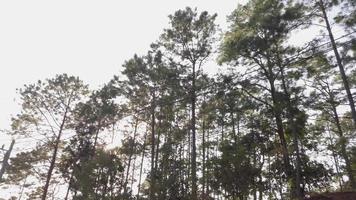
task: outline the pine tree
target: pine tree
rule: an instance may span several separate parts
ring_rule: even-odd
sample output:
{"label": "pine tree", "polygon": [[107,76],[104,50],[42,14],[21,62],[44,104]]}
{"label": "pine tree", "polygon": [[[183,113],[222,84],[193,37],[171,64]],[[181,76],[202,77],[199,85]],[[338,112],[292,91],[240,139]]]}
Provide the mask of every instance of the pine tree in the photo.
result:
{"label": "pine tree", "polygon": [[[19,90],[22,102],[22,112],[13,119],[12,127],[15,133],[13,134],[22,134],[36,136],[41,133],[46,137],[50,138],[51,142],[50,149],[52,152],[49,165],[46,176],[41,197],[42,199],[46,199],[53,173],[55,169],[61,141],[64,130],[68,129],[69,119],[71,115],[75,104],[77,104],[87,93],[87,87],[79,78],[62,74],[63,75],[58,75],[54,78],[43,81],[39,81],[34,84],[27,85],[22,89]],[[34,134],[33,130],[37,130]]]}
{"label": "pine tree", "polygon": [[192,182],[191,191],[191,199],[195,200],[198,198],[197,175],[196,125],[196,109],[197,93],[196,82],[201,73],[201,68],[204,63],[211,54],[212,52],[212,45],[214,41],[214,34],[216,30],[216,26],[214,22],[216,15],[209,15],[207,11],[198,14],[197,11],[187,7],[185,10],[177,10],[174,14],[169,16],[170,20],[170,27],[164,31],[160,39],[160,44],[164,47],[166,51],[174,55],[171,59],[183,69],[189,83],[189,92],[191,107],[191,122],[190,126],[191,132],[191,178]]}

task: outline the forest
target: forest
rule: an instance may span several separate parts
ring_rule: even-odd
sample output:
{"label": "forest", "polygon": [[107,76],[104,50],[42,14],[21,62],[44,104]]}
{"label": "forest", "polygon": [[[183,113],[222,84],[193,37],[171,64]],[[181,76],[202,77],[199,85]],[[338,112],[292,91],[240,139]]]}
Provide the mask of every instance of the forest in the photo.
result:
{"label": "forest", "polygon": [[[12,118],[11,129],[2,132],[14,138],[13,143],[2,148],[4,154],[0,174],[0,199],[9,200],[41,199],[80,200],[228,200],[302,200],[318,193],[356,191],[356,111],[355,107],[356,87],[356,0],[251,0],[244,4],[239,5],[226,19],[229,25],[227,30],[221,30],[216,21],[217,14],[188,7],[180,9],[168,16],[169,23],[151,44],[146,54],[133,56],[126,60],[115,76],[100,88],[92,89],[78,77],[67,74],[62,74],[25,85],[17,90],[22,110]],[[319,30],[310,41],[302,42],[302,38],[315,29]],[[15,144],[23,147],[21,152],[10,152]],[[28,145],[20,140],[33,138],[35,145]],[[216,69],[217,73],[209,73],[208,67]]]}

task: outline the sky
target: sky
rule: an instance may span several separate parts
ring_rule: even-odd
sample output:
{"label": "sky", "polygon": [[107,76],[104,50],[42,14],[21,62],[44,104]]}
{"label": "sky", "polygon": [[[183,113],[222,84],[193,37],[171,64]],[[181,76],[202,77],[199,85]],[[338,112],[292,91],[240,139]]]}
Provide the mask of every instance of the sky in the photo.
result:
{"label": "sky", "polygon": [[[95,88],[103,84],[119,72],[122,64],[136,53],[143,54],[148,50],[151,43],[157,40],[164,28],[168,26],[168,16],[178,9],[182,9],[187,6],[197,7],[199,11],[207,10],[211,13],[218,13],[217,22],[222,29],[226,28],[226,16],[232,12],[239,2],[244,4],[243,0],[155,0],[132,0],[128,1],[110,0],[63,0],[59,1],[37,0],[18,0],[16,1],[0,1],[0,92],[0,129],[9,129],[10,117],[20,111],[16,89],[40,79],[50,78],[57,74],[63,73],[78,76],[88,84]],[[0,137],[0,145],[9,142],[9,138]]]}

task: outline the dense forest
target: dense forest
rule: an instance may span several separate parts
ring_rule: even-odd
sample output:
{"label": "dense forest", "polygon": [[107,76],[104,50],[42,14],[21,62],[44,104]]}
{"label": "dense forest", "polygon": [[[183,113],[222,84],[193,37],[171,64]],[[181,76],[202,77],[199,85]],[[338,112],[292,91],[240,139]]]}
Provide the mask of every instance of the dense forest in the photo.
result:
{"label": "dense forest", "polygon": [[[5,152],[0,173],[1,198],[15,200],[33,199],[90,200],[170,200],[226,199],[233,200],[296,199],[300,200],[315,193],[356,190],[356,113],[354,101],[356,94],[356,0],[251,0],[247,3],[238,6],[227,19],[230,27],[222,31],[215,22],[217,15],[189,7],[178,10],[169,16],[169,24],[152,44],[145,55],[136,55],[124,62],[117,75],[100,88],[93,90],[78,77],[63,74],[23,86],[18,91],[22,111],[12,118],[11,129],[5,132],[15,138],[10,148],[2,148]],[[302,42],[302,38],[315,29],[319,30],[310,41]],[[36,139],[36,145],[28,145],[20,139]],[[23,147],[21,152],[10,152],[14,144]],[[209,73],[208,67],[218,69],[216,74]]]}

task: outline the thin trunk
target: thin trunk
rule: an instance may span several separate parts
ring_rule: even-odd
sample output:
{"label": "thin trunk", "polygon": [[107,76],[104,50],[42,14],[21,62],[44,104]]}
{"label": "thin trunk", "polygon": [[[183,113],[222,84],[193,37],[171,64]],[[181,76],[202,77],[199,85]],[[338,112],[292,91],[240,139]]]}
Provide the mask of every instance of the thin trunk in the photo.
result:
{"label": "thin trunk", "polygon": [[263,200],[263,182],[261,172],[259,175],[259,200]]}
{"label": "thin trunk", "polygon": [[151,175],[150,194],[150,199],[153,200],[155,199],[155,177],[156,179],[154,163],[155,163],[155,119],[155,112],[156,102],[155,91],[153,91],[152,99],[151,112],[151,118],[152,116],[151,123]]}
{"label": "thin trunk", "polygon": [[202,130],[202,158],[203,156],[202,161],[202,193],[204,197],[205,193],[205,189],[206,175],[205,171],[206,165],[205,156],[206,152],[205,147],[205,120],[203,115]]}
{"label": "thin trunk", "polygon": [[293,144],[295,152],[296,158],[296,164],[295,169],[296,167],[295,180],[295,197],[300,200],[304,199],[304,193],[301,186],[302,182],[301,169],[301,161],[298,141],[299,141],[298,135],[296,127],[296,120],[293,116],[297,115],[297,110],[292,107],[291,96],[289,93],[285,80],[284,71],[283,67],[280,67],[280,71],[281,75],[283,89],[285,94],[287,97],[287,103],[288,115],[287,115],[289,123],[289,126],[291,130],[293,138]]}
{"label": "thin trunk", "polygon": [[68,186],[66,193],[65,199],[63,200],[67,200],[68,198],[71,187],[71,185],[73,180],[74,172],[74,168],[72,172],[71,173],[71,174]]}
{"label": "thin trunk", "polygon": [[[319,5],[320,9],[322,12],[323,16],[326,26],[329,36],[330,41],[332,45],[332,46],[339,69],[343,83],[347,96],[349,103],[354,124],[354,128],[356,129],[356,112],[354,100],[351,91],[349,84],[341,58],[339,53],[337,47],[328,18],[323,0],[319,0]],[[356,189],[356,185],[355,182],[351,182],[353,190],[354,189]]]}
{"label": "thin trunk", "polygon": [[[108,177],[106,177],[105,180],[104,187],[101,191],[102,197],[102,199],[106,199],[106,196],[108,192],[107,190],[108,188]],[[101,176],[104,172],[104,171],[102,168],[101,172]]]}
{"label": "thin trunk", "polygon": [[[188,170],[187,172],[187,176],[188,180],[190,180],[191,174],[191,137],[188,133],[188,146],[186,151],[187,151],[186,155],[188,159],[187,158],[188,163],[187,170]],[[189,119],[190,123],[191,121],[191,116]]]}
{"label": "thin trunk", "polygon": [[98,142],[101,125],[101,124],[100,120],[97,126],[97,129],[95,135],[94,141],[93,148],[92,152],[88,154],[89,156],[90,158],[90,156],[94,157],[95,155]]}
{"label": "thin trunk", "polygon": [[[271,159],[270,155],[267,154],[267,173],[268,177],[267,175],[268,178],[267,179],[268,185],[272,185],[272,177],[270,176],[271,174]],[[268,187],[268,196],[269,198],[267,199],[272,199],[273,192],[272,191],[272,187]]]}
{"label": "thin trunk", "polygon": [[159,150],[160,141],[161,131],[161,118],[158,123],[158,127],[157,136],[156,145],[155,160],[155,170],[156,172],[158,168],[158,164]]}
{"label": "thin trunk", "polygon": [[341,142],[341,155],[343,158],[345,162],[346,171],[348,175],[349,181],[352,189],[353,188],[356,186],[355,181],[353,174],[352,165],[347,153],[346,147],[346,143],[342,128],[337,111],[335,106],[333,103],[332,108],[333,106],[333,111],[334,117]]}
{"label": "thin trunk", "polygon": [[129,180],[128,179],[131,165],[132,159],[133,154],[134,154],[136,139],[138,123],[138,119],[136,117],[134,131],[133,136],[133,140],[132,138],[133,145],[132,143],[129,155],[127,169],[124,185],[124,194],[128,193],[127,192],[127,188],[128,190],[127,185]]}
{"label": "thin trunk", "polygon": [[238,141],[237,137],[238,139],[237,133],[236,135],[235,124],[236,124],[234,115],[233,108],[230,108],[231,121],[232,125],[232,130],[233,138],[236,145]]}
{"label": "thin trunk", "polygon": [[2,180],[2,178],[5,173],[6,170],[9,164],[8,159],[9,161],[10,157],[13,147],[15,143],[15,140],[12,140],[12,141],[9,148],[6,152],[3,159],[2,164],[2,168],[0,170],[0,183]]}
{"label": "thin trunk", "polygon": [[295,125],[291,125],[294,127],[292,127],[293,141],[293,145],[295,150],[296,158],[296,175],[295,173],[296,179],[296,189],[295,187],[296,193],[296,197],[301,200],[305,199],[304,198],[304,196],[301,185],[302,185],[301,168],[301,161],[299,148],[298,141],[298,136],[296,132],[296,128]]}
{"label": "thin trunk", "polygon": [[[210,168],[209,154],[210,150],[209,152],[210,146],[209,144],[210,140],[210,132],[208,128],[207,133],[207,142],[208,144],[206,150],[207,148],[206,153],[206,162],[207,168],[206,173],[206,177],[209,177],[210,176],[209,168]],[[208,178],[206,182],[206,196],[209,197],[210,195],[210,183],[209,178]]]}
{"label": "thin trunk", "polygon": [[192,172],[191,176],[192,182],[192,194],[191,198],[192,200],[196,200],[198,199],[197,192],[197,176],[196,157],[196,118],[195,114],[196,104],[196,87],[195,82],[196,80],[195,63],[193,63],[192,68],[193,68],[192,77],[192,84],[191,99],[192,109],[191,113],[192,117],[191,123],[192,135],[192,156],[191,154],[192,159],[191,164]]}
{"label": "thin trunk", "polygon": [[[186,177],[187,177],[185,181],[186,183],[186,187],[185,187],[187,192],[189,192],[189,186],[191,182],[191,168],[192,170],[191,165],[191,137],[188,133],[188,147],[184,149],[186,149],[185,158],[186,156],[185,160],[187,160],[187,165],[186,169],[187,169],[186,173]],[[190,120],[191,122],[191,119]]]}
{"label": "thin trunk", "polygon": [[[339,186],[341,191],[343,191],[343,183],[342,176],[340,172],[339,162],[337,158],[337,154],[334,149],[334,147],[332,147],[332,155],[334,160],[336,172],[337,173]],[[334,140],[333,142],[330,132],[330,128],[328,125],[328,128],[329,138],[328,138],[330,143],[328,144],[331,146],[335,145],[334,144]]]}
{"label": "thin trunk", "polygon": [[[183,170],[180,169],[182,169],[182,165],[180,165],[179,168],[180,168],[179,172],[180,186],[182,192],[184,193],[184,175]],[[184,158],[182,154],[184,154],[183,147],[183,146],[180,142],[179,147],[179,160],[181,163],[184,162],[183,159]]]}
{"label": "thin trunk", "polygon": [[22,196],[24,191],[25,185],[27,181],[28,176],[27,175],[21,187],[20,196],[19,194],[18,200],[21,200]]}
{"label": "thin trunk", "polygon": [[145,154],[146,142],[147,133],[145,133],[143,145],[142,150],[142,155],[140,167],[139,179],[138,184],[137,199],[141,198],[140,197],[141,180],[142,179],[143,167]]}
{"label": "thin trunk", "polygon": [[136,163],[137,155],[135,154],[134,156],[132,169],[131,180],[130,188],[132,189],[133,187],[134,181],[135,183],[135,179],[134,176],[135,178]]}
{"label": "thin trunk", "polygon": [[61,123],[57,137],[55,141],[54,152],[53,152],[49,168],[48,173],[47,171],[46,181],[45,185],[43,189],[42,200],[46,200],[47,195],[50,182],[55,165],[56,160],[58,152],[58,150],[61,138],[62,132],[64,128],[65,123],[67,118],[68,108],[69,105],[67,105],[67,107],[65,111],[64,116]]}
{"label": "thin trunk", "polygon": [[[253,195],[253,199],[256,200],[257,200],[257,190],[256,177],[253,177],[253,184],[252,188],[253,187],[252,191]],[[254,168],[257,168],[257,162],[256,149],[253,149],[252,156],[253,156],[252,160],[253,158],[253,164]]]}
{"label": "thin trunk", "polygon": [[277,99],[276,94],[276,90],[274,84],[274,82],[270,80],[271,92],[272,99],[273,103],[273,111],[277,127],[277,132],[280,140],[282,151],[282,152],[284,167],[285,172],[289,180],[290,179],[292,178],[292,168],[290,164],[290,159],[286,141],[285,136],[283,125],[282,121],[280,107],[279,109],[280,104]]}

